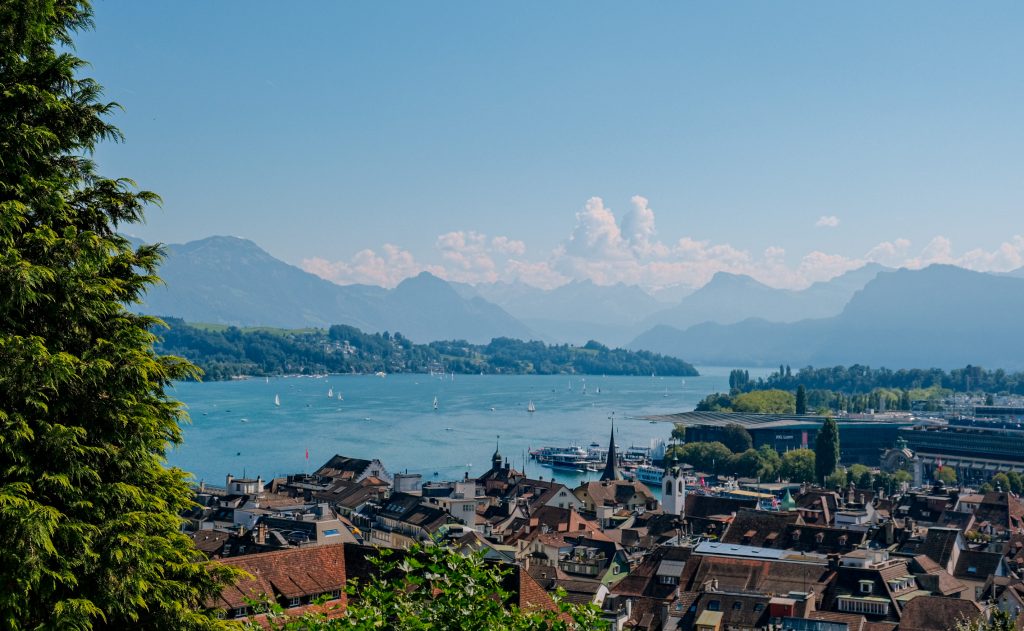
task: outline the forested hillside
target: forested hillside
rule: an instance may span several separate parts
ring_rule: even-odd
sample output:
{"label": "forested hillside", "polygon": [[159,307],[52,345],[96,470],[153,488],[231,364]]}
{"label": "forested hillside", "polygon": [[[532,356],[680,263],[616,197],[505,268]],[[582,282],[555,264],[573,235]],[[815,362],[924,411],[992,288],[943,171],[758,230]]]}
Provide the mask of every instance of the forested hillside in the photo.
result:
{"label": "forested hillside", "polygon": [[542,342],[497,338],[484,346],[462,341],[449,341],[415,344],[399,333],[368,334],[348,325],[336,325],[326,329],[289,330],[265,328],[244,329],[210,325],[191,325],[179,319],[167,318],[169,329],[156,331],[161,339],[157,346],[158,352],[185,357],[204,369],[206,380],[221,380],[244,375],[255,376],[282,374],[409,372],[445,371],[466,374],[582,374],[692,376],[699,374],[693,366],[681,360],[644,351],[637,352],[610,348],[593,341],[581,347],[565,345],[547,345]]}

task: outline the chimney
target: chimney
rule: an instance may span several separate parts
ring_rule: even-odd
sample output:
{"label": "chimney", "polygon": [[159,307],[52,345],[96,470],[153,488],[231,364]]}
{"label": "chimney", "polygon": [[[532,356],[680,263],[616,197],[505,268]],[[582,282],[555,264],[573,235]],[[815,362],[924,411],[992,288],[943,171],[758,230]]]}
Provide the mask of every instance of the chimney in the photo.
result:
{"label": "chimney", "polygon": [[232,482],[234,479],[233,475],[229,473],[226,477],[226,486],[230,491],[230,486]]}
{"label": "chimney", "polygon": [[884,539],[886,546],[894,544],[894,522],[890,519],[885,522],[883,527],[884,531]]}
{"label": "chimney", "polygon": [[259,545],[265,545],[266,541],[267,531],[268,530],[266,524],[261,521],[257,526],[255,534],[255,542]]}

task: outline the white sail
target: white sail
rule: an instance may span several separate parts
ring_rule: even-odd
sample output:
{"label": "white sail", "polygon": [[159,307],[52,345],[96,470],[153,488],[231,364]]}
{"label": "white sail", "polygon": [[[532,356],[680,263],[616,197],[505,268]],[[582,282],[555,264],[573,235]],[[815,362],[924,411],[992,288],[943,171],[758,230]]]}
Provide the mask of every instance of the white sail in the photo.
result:
{"label": "white sail", "polygon": [[329,388],[328,395],[327,393],[328,398],[333,398],[334,396],[333,388]]}
{"label": "white sail", "polygon": [[433,408],[434,410],[438,410],[439,406],[439,403],[437,397],[435,396],[433,400]]}
{"label": "white sail", "polygon": [[274,402],[275,406],[280,406],[280,400],[279,395],[275,395],[275,397]]}
{"label": "white sail", "polygon": [[527,411],[531,413],[536,411],[536,408],[532,400],[530,400],[527,407]]}

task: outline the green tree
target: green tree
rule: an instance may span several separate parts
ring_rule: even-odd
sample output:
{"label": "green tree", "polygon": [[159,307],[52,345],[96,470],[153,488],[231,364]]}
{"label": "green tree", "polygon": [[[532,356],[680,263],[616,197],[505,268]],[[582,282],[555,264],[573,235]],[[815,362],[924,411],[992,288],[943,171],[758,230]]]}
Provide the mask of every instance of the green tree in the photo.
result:
{"label": "green tree", "polygon": [[[350,599],[344,615],[332,618],[324,611],[291,618],[278,606],[268,606],[270,628],[279,631],[314,631],[399,629],[405,631],[443,629],[457,631],[561,631],[571,629],[607,629],[595,606],[576,606],[560,601],[557,611],[539,609],[523,610],[511,603],[511,595],[503,586],[503,578],[510,570],[485,561],[481,552],[465,555],[438,547],[414,547],[407,554],[381,548],[379,557],[370,559],[376,566],[376,573],[364,584],[349,585]],[[247,627],[252,631],[263,629],[262,625],[251,623]]]}
{"label": "green tree", "polygon": [[991,485],[995,488],[1005,492],[1010,491],[1012,486],[1007,475],[1001,472],[993,476],[990,481]]}
{"label": "green tree", "polygon": [[974,621],[964,620],[955,621],[955,631],[1014,631],[1017,627],[1014,621],[1007,612],[997,609],[993,609],[991,616],[987,621],[983,618]]}
{"label": "green tree", "polygon": [[758,477],[762,466],[761,456],[758,451],[751,448],[732,456],[729,462],[732,474],[743,477]]}
{"label": "green tree", "polygon": [[781,468],[782,460],[777,451],[771,445],[762,445],[758,450],[761,462],[761,466],[757,475],[763,480],[772,480],[778,478]]}
{"label": "green tree", "polygon": [[73,35],[92,24],[89,3],[72,0],[0,0],[0,472],[0,627],[7,629],[188,629],[221,626],[201,605],[232,572],[210,566],[181,531],[179,514],[193,505],[184,472],[163,466],[167,443],[180,443],[184,408],[165,393],[170,382],[196,374],[186,361],[153,353],[155,319],[132,314],[128,309],[155,281],[161,249],[150,245],[135,249],[116,230],[142,220],[144,207],[158,198],[152,193],[136,191],[131,180],[103,178],[88,157],[100,141],[120,139],[119,131],[106,120],[117,105],[100,101],[101,87],[82,75],[87,64],[71,52]]}
{"label": "green tree", "polygon": [[1024,478],[1017,471],[1011,471],[1006,474],[1010,485],[1010,489],[1014,494],[1020,494],[1024,489]]}
{"label": "green tree", "polygon": [[942,482],[945,484],[951,484],[956,482],[957,478],[955,470],[950,467],[944,467],[934,470],[934,479]]}
{"label": "green tree", "polygon": [[722,443],[726,445],[732,452],[740,453],[752,448],[753,441],[750,433],[743,427],[735,423],[729,423],[723,428],[722,435]]}
{"label": "green tree", "polygon": [[685,436],[686,426],[681,423],[675,423],[671,433],[671,439],[681,442],[685,442]]}
{"label": "green tree", "polygon": [[717,442],[706,442],[688,443],[677,450],[678,456],[681,461],[692,465],[695,469],[706,472],[718,473],[728,468],[733,454],[723,443]]}
{"label": "green tree", "polygon": [[780,469],[781,476],[786,479],[792,482],[813,482],[815,475],[815,452],[808,449],[797,449],[785,453],[782,457],[782,463]]}
{"label": "green tree", "polygon": [[840,488],[845,489],[848,483],[848,474],[846,470],[840,467],[827,477],[825,483],[825,487],[831,489]]}
{"label": "green tree", "polygon": [[781,390],[761,390],[740,394],[732,398],[731,406],[733,411],[751,413],[790,414],[795,413],[795,398],[792,393]]}
{"label": "green tree", "polygon": [[798,388],[796,393],[795,408],[795,413],[799,415],[803,415],[807,413],[807,395],[805,387],[801,384]]}
{"label": "green tree", "polygon": [[829,417],[824,420],[816,436],[815,445],[815,482],[823,480],[834,472],[839,463],[840,450],[838,426],[833,418]]}

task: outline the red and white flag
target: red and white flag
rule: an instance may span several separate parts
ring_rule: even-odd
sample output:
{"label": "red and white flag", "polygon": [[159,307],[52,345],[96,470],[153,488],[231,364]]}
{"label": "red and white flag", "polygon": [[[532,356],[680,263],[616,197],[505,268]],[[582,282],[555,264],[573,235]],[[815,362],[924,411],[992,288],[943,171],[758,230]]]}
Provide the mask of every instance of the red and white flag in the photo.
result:
{"label": "red and white flag", "polygon": [[305,459],[308,463],[309,457],[309,453],[308,446],[305,451]]}

